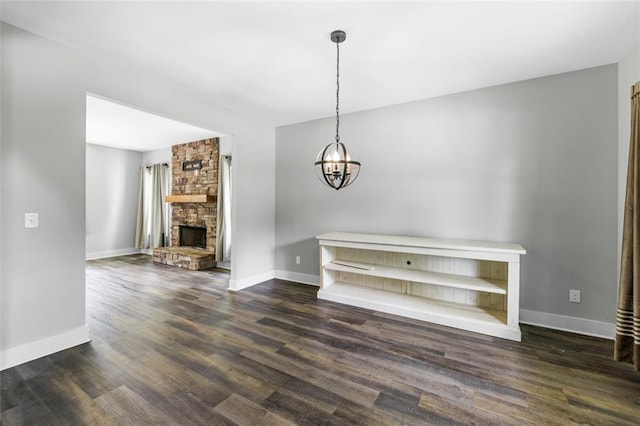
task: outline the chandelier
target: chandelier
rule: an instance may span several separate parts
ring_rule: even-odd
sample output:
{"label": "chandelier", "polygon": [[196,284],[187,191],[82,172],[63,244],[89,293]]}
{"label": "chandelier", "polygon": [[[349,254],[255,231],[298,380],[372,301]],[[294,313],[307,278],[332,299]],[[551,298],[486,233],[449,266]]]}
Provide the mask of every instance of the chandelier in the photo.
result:
{"label": "chandelier", "polygon": [[332,31],[330,38],[336,45],[337,54],[336,79],[336,128],[335,143],[332,142],[319,152],[316,158],[315,165],[317,174],[320,180],[331,188],[338,190],[347,186],[354,182],[359,174],[361,163],[353,158],[348,152],[346,146],[340,142],[339,129],[339,91],[340,87],[339,82],[339,44],[346,40],[346,33],[340,30]]}

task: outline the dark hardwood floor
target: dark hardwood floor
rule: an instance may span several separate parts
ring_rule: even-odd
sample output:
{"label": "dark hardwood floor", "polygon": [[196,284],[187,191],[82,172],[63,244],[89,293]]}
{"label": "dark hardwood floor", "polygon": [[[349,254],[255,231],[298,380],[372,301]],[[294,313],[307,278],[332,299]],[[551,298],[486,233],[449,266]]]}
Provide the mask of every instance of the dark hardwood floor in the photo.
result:
{"label": "dark hardwood floor", "polygon": [[87,318],[92,342],[1,372],[1,420],[3,425],[109,424],[244,425],[300,424],[452,424],[549,425],[586,424],[609,425],[640,424],[640,375],[628,364],[612,362],[612,342],[523,325],[523,341],[518,343],[337,304],[316,300],[316,288],[273,280],[235,294],[226,291],[226,274],[217,272],[194,272],[151,263],[149,256],[137,255],[87,262]]}

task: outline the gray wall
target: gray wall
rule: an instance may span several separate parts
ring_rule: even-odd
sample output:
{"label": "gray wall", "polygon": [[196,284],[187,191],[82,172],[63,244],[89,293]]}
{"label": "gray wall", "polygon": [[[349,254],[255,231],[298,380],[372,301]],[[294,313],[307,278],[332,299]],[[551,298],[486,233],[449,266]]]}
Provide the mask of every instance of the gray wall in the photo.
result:
{"label": "gray wall", "polygon": [[220,137],[219,155],[232,155],[232,138],[231,138],[227,136]]}
{"label": "gray wall", "polygon": [[[21,347],[36,341],[57,336],[85,325],[85,96],[90,93],[167,117],[232,136],[234,161],[234,265],[231,285],[252,283],[273,273],[274,264],[275,176],[275,129],[149,78],[130,72],[6,24],[2,23],[1,65],[2,69],[2,137],[1,170],[2,196],[0,256],[2,260],[0,315],[0,350]],[[40,212],[39,229],[24,229],[24,212]]]}
{"label": "gray wall", "polygon": [[142,157],[140,152],[87,144],[86,149],[86,250],[87,258],[92,258],[140,251],[135,248],[135,234],[140,180],[139,175]]}
{"label": "gray wall", "polygon": [[[315,235],[330,231],[344,231],[519,242],[528,250],[522,265],[521,308],[530,310],[610,322],[614,322],[616,290],[617,163],[617,66],[612,65],[341,116],[341,141],[359,154],[363,165],[359,179],[351,186],[337,192],[322,185],[315,176],[312,163],[319,150],[334,139],[334,118],[281,127],[276,132],[276,270],[300,274],[318,275],[318,250]],[[582,289],[582,304],[568,302],[568,289]],[[295,265],[295,256],[302,256],[301,265]]]}
{"label": "gray wall", "polygon": [[[169,169],[171,168],[172,160],[172,154],[171,147],[167,147],[165,148],[161,148],[149,151],[142,152],[142,166],[150,166],[154,164],[165,163],[169,164]],[[176,142],[176,144],[183,143],[181,142]],[[171,173],[168,174],[171,176]]]}

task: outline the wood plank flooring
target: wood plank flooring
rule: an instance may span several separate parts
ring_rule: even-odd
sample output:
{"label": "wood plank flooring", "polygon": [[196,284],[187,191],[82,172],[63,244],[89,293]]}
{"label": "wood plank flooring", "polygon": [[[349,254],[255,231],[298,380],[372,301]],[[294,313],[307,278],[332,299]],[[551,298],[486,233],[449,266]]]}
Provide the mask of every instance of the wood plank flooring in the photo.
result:
{"label": "wood plank flooring", "polygon": [[523,325],[523,342],[517,343],[315,299],[317,288],[273,280],[235,294],[226,291],[226,275],[217,272],[191,271],[152,263],[149,256],[135,255],[87,262],[87,321],[93,341],[1,372],[1,425],[143,425],[147,424],[216,425],[357,424],[361,425],[428,424],[568,425],[573,424],[618,425],[640,425],[640,376],[627,364],[612,362],[612,342]]}

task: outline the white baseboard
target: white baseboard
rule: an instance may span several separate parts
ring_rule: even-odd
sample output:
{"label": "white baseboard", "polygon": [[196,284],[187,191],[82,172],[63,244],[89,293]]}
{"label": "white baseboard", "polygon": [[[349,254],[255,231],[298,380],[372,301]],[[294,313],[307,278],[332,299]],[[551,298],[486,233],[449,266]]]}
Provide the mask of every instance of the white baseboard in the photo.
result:
{"label": "white baseboard", "polygon": [[317,275],[307,274],[289,271],[281,270],[275,270],[275,278],[287,281],[295,282],[315,286],[319,286],[319,276]]}
{"label": "white baseboard", "polygon": [[4,370],[60,351],[66,349],[91,341],[87,325],[75,328],[66,332],[29,343],[16,347],[0,351],[0,370]]}
{"label": "white baseboard", "polygon": [[599,321],[581,318],[529,310],[520,309],[520,322],[526,324],[563,331],[614,340],[615,336],[615,324]]}
{"label": "white baseboard", "polygon": [[120,249],[103,251],[86,253],[85,260],[92,260],[104,258],[113,257],[132,254],[137,254],[141,253],[141,249],[133,248],[127,248],[123,249]]}
{"label": "white baseboard", "polygon": [[[536,311],[522,309],[519,311],[521,323],[552,329],[607,339],[615,339],[615,324],[600,321],[568,316]],[[282,270],[275,270],[275,278],[305,284],[319,286],[319,276],[314,275]]]}
{"label": "white baseboard", "polygon": [[228,290],[232,292],[236,292],[247,288],[252,286],[275,278],[275,274],[273,270],[264,273],[247,278],[241,279],[240,280],[232,279],[229,280],[229,286]]}
{"label": "white baseboard", "polygon": [[288,281],[317,286],[319,286],[319,278],[317,275],[305,274],[288,271],[279,270],[275,271],[271,271],[251,277],[239,280],[230,279],[228,291],[236,292],[275,278]]}

